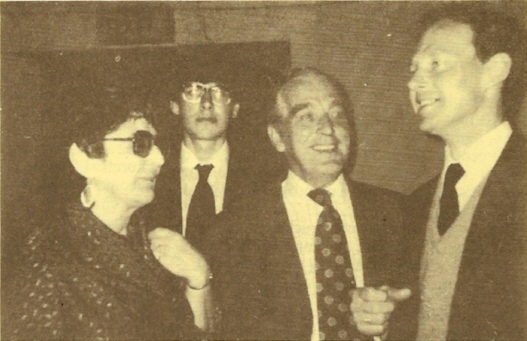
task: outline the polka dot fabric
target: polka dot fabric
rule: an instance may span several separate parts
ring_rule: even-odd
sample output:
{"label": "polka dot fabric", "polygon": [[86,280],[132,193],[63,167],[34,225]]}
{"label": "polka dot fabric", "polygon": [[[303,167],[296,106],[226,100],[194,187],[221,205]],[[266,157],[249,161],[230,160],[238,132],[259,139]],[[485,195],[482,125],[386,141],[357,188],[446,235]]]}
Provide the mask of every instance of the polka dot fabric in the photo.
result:
{"label": "polka dot fabric", "polygon": [[68,208],[66,216],[59,214],[56,221],[48,226],[38,228],[29,238],[25,255],[26,265],[19,268],[19,275],[2,288],[7,298],[2,313],[2,339],[47,340],[136,340],[140,339],[157,340],[192,338],[196,335],[192,321],[192,315],[176,277],[166,271],[151,254],[146,237],[145,227],[141,220],[132,218],[126,238],[115,233],[79,204]]}
{"label": "polka dot fabric", "polygon": [[342,222],[339,214],[332,205],[330,195],[326,190],[317,189],[310,192],[308,196],[324,208],[317,223],[315,242],[315,252],[317,288],[317,298],[319,333],[320,340],[347,340],[353,331],[350,321],[351,290],[355,288],[354,278],[347,244]]}

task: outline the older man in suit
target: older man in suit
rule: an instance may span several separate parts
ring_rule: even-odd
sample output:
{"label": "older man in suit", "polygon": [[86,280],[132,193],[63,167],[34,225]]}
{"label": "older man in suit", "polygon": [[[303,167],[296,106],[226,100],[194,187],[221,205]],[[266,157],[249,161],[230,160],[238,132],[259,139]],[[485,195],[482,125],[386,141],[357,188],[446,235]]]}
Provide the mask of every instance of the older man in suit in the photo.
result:
{"label": "older man in suit", "polygon": [[406,314],[407,320],[399,324],[406,333],[399,337],[426,340],[482,340],[486,339],[513,340],[527,340],[526,298],[527,294],[527,266],[525,248],[527,242],[526,205],[527,174],[526,170],[527,146],[525,139],[511,127],[511,121],[520,108],[519,102],[525,95],[525,35],[513,19],[475,4],[448,7],[427,17],[428,21],[413,59],[411,69],[413,76],[409,82],[410,96],[415,112],[422,117],[420,129],[442,138],[446,144],[443,173],[414,192],[408,211],[409,251],[415,251],[409,264],[419,291],[407,308],[416,314]]}
{"label": "older man in suit", "polygon": [[[397,290],[387,287],[397,285],[400,255],[401,216],[398,204],[398,195],[393,192],[350,180],[344,170],[356,147],[351,104],[343,87],[332,77],[315,69],[307,68],[293,71],[279,90],[268,128],[269,137],[277,150],[285,155],[289,169],[288,177],[281,183],[273,184],[246,202],[239,211],[226,215],[213,249],[221,254],[214,257],[215,287],[218,299],[223,310],[223,338],[230,339],[293,340],[355,339],[385,333],[386,321],[396,302],[407,298],[411,293],[406,289]],[[376,304],[355,306],[352,314],[352,297],[369,298],[370,294],[376,297]],[[378,290],[359,290],[365,285],[379,287]]]}

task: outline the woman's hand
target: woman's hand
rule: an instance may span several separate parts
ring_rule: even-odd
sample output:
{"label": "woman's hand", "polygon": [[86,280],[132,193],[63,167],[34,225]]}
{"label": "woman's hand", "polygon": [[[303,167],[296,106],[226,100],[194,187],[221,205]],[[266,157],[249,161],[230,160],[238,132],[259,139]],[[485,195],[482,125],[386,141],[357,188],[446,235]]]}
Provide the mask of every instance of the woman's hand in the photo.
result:
{"label": "woman's hand", "polygon": [[149,237],[152,251],[157,260],[169,271],[178,276],[185,278],[189,287],[194,288],[203,288],[207,286],[210,280],[210,269],[203,256],[189,244],[187,240],[180,234],[165,228],[157,228],[149,233]]}

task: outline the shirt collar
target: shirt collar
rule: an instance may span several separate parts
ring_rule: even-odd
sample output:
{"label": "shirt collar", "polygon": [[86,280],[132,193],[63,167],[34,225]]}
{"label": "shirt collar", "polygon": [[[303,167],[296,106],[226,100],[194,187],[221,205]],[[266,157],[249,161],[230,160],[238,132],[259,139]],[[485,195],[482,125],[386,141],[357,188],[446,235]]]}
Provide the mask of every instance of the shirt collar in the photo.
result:
{"label": "shirt collar", "polygon": [[325,188],[327,191],[331,193],[333,198],[339,198],[345,196],[350,196],[347,192],[347,185],[345,180],[343,174],[340,174],[336,181],[331,184]]}
{"label": "shirt collar", "polygon": [[[308,193],[314,189],[312,186],[307,183],[292,171],[289,171],[287,177],[284,181],[284,185],[289,193],[294,193],[300,196],[307,196]],[[338,178],[334,182],[328,186],[324,188],[333,196],[339,196],[345,193],[347,187],[346,182],[343,175],[341,173]]]}
{"label": "shirt collar", "polygon": [[459,160],[455,160],[451,155],[451,151],[447,144],[445,148],[445,170],[450,164],[459,162],[466,172],[471,172],[475,171],[482,172],[489,170],[494,166],[512,133],[512,129],[509,122],[505,121],[473,143],[462,155]]}
{"label": "shirt collar", "polygon": [[220,148],[209,160],[201,161],[195,156],[191,150],[182,143],[181,148],[181,162],[180,160],[181,169],[194,169],[197,164],[205,165],[212,164],[216,170],[226,168],[228,163],[229,155],[229,149],[228,144],[226,141]]}

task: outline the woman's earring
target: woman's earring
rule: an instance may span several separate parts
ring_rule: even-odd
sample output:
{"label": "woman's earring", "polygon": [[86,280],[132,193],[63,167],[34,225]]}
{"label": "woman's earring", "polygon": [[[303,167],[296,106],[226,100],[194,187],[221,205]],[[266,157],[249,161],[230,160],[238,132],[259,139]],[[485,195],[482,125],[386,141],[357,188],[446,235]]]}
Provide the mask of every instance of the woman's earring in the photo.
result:
{"label": "woman's earring", "polygon": [[87,185],[83,191],[82,190],[80,198],[83,206],[90,209],[94,206],[95,202],[94,198],[93,197],[93,191],[89,184]]}

